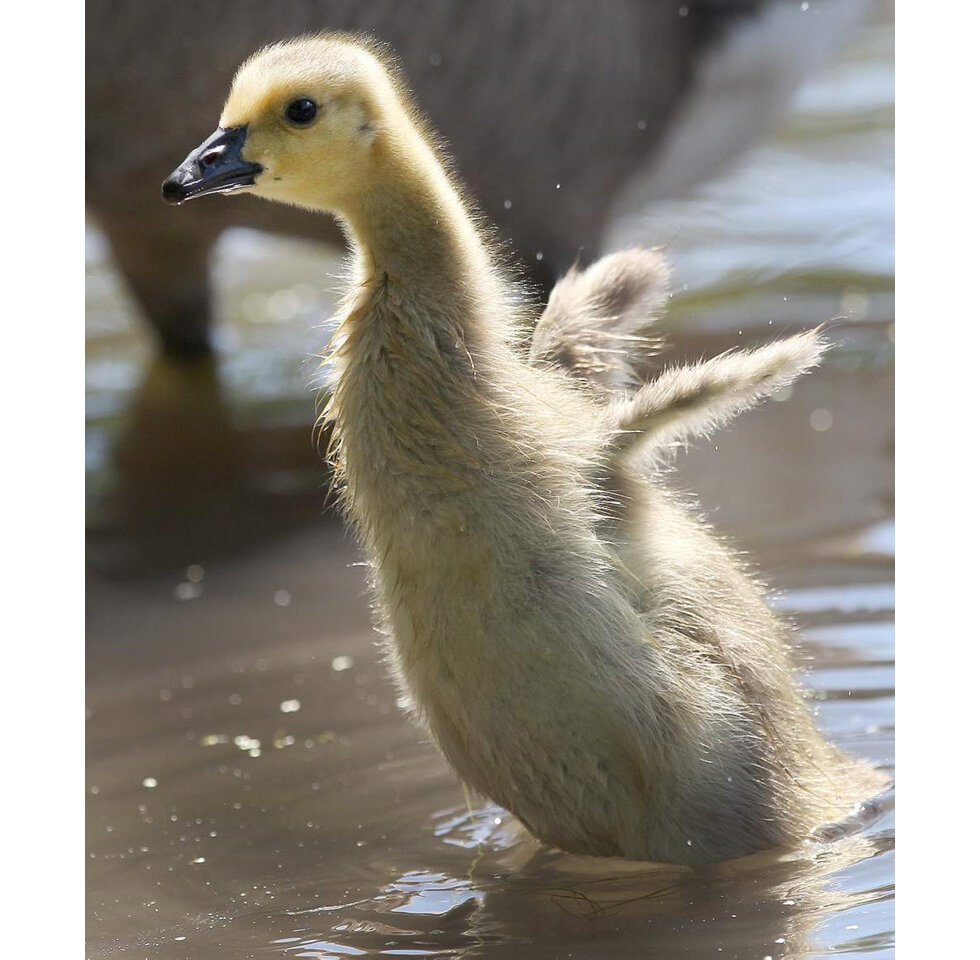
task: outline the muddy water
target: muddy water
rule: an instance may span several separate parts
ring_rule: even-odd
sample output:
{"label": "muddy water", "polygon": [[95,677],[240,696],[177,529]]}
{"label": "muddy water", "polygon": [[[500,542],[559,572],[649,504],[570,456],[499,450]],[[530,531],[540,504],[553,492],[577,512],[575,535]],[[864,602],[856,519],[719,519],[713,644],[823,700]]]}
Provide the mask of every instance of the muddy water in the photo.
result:
{"label": "muddy water", "polygon": [[[152,358],[93,228],[89,242],[88,931],[91,958],[197,958],[403,956],[522,958],[785,958],[890,956],[893,942],[893,823],[888,795],[874,814],[836,837],[699,871],[569,856],[539,847],[503,812],[465,793],[432,746],[401,716],[379,658],[356,551],[324,506],[323,474],[311,436],[313,362],[333,296],[319,278],[336,269],[335,254],[306,245],[243,234],[227,237],[216,264],[223,296],[219,359],[181,368]],[[886,12],[801,93],[789,121],[726,175],[672,206],[623,213],[610,238],[670,239],[679,288],[669,317],[674,359],[762,339],[775,329],[845,315],[832,331],[840,346],[819,373],[679,459],[674,484],[697,493],[714,523],[752,553],[774,591],[773,602],[800,624],[799,661],[821,723],[834,742],[890,771],[893,763],[893,596],[892,355],[890,248],[890,26]],[[802,170],[808,202],[785,202]]]}

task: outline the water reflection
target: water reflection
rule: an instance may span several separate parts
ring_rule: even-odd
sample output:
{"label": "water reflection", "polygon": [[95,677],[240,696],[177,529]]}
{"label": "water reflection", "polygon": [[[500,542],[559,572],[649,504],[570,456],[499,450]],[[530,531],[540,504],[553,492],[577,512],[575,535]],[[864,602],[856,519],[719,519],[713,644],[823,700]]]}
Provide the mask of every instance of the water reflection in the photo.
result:
{"label": "water reflection", "polygon": [[311,440],[309,425],[274,425],[246,430],[238,423],[217,358],[205,357],[179,362],[159,355],[146,365],[144,376],[108,438],[103,469],[107,482],[90,493],[89,563],[105,571],[132,574],[235,555],[254,542],[317,519],[324,497],[317,501],[316,491],[324,485],[325,470]]}
{"label": "water reflection", "polygon": [[[884,832],[876,838],[851,835],[832,842],[813,843],[797,854],[768,853],[706,870],[571,857],[538,850],[518,871],[507,861],[476,856],[465,878],[436,871],[412,870],[402,874],[373,897],[291,914],[291,935],[273,942],[290,945],[286,954],[302,957],[331,957],[353,953],[371,956],[540,957],[542,944],[562,956],[672,957],[716,955],[722,943],[725,956],[791,958],[811,955],[824,918],[847,912],[849,920],[834,947],[843,952],[888,935],[858,918],[862,907],[888,897],[888,886],[862,890],[858,895],[838,889],[828,878],[890,850],[890,837]],[[499,873],[505,863],[512,872]]]}

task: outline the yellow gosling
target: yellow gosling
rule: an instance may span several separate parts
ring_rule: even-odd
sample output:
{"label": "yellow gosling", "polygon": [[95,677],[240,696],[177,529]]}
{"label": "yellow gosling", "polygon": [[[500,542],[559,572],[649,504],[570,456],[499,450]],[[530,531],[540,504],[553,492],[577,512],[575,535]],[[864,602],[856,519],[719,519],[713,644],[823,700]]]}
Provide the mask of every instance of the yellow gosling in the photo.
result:
{"label": "yellow gosling", "polygon": [[537,328],[529,357],[518,348],[519,307],[512,286],[385,56],[369,42],[329,34],[275,45],[247,60],[236,76],[216,132],[164,182],[164,198],[175,203],[213,192],[241,192],[334,214],[348,231],[357,254],[331,353],[336,385],[325,416],[334,423],[331,452],[345,509],[372,564],[379,619],[388,636],[392,668],[405,699],[464,781],[515,814],[541,841],[577,853],[699,864],[797,842],[878,789],[883,779],[830,746],[819,733],[795,682],[787,650],[788,632],[731,552],[665,488],[657,466],[667,446],[713,428],[816,365],[824,345],[816,332],[666,372],[637,387],[636,368],[666,291],[666,272],[658,252],[627,250],[561,280]]}

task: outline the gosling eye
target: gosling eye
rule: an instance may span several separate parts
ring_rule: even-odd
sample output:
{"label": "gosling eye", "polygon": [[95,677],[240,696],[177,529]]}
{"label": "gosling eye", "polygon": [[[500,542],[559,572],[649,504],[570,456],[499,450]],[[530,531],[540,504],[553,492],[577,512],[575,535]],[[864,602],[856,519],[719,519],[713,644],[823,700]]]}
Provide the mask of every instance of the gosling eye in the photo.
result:
{"label": "gosling eye", "polygon": [[310,98],[299,98],[289,103],[285,112],[286,117],[290,123],[299,126],[304,126],[310,124],[316,116],[317,110],[317,106]]}

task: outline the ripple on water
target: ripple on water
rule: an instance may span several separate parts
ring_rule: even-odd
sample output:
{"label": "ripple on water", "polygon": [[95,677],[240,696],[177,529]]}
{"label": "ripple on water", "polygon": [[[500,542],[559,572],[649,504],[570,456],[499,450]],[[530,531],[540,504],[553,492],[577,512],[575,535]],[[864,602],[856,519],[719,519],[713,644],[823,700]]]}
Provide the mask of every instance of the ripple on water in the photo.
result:
{"label": "ripple on water", "polygon": [[433,817],[436,822],[434,835],[450,845],[471,849],[483,846],[493,849],[504,849],[513,845],[518,840],[519,830],[510,814],[494,804],[488,803],[471,809],[464,804],[437,812]]}

